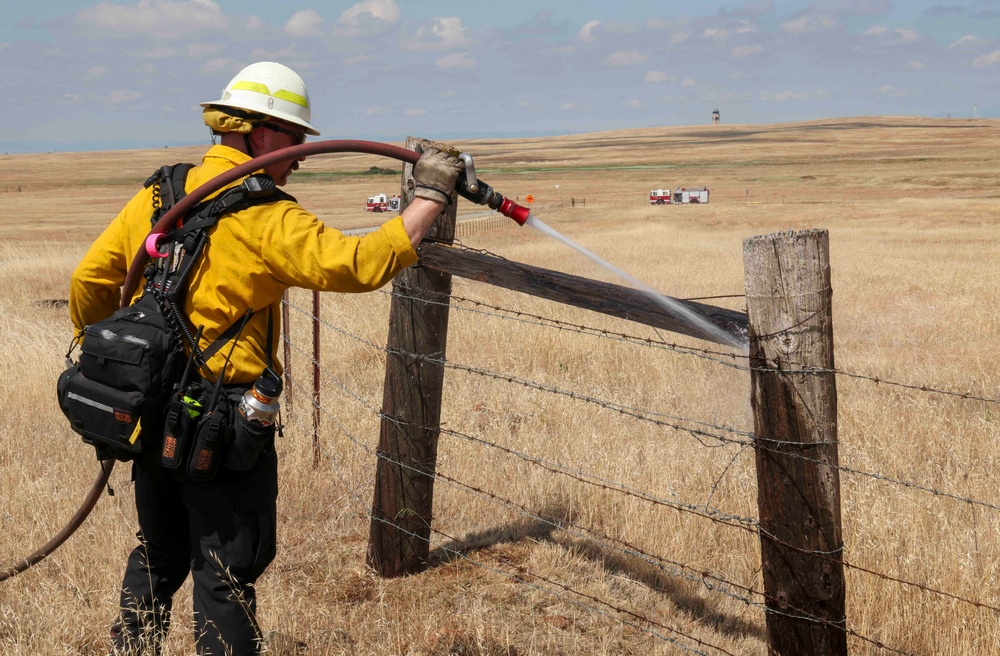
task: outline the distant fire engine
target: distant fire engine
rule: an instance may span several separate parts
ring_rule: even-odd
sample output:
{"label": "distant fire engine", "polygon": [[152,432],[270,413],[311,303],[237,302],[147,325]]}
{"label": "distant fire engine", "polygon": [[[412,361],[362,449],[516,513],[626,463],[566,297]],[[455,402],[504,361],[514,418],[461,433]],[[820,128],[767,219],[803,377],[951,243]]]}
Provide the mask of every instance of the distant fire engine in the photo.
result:
{"label": "distant fire engine", "polygon": [[670,204],[672,199],[671,191],[668,189],[659,189],[650,191],[649,201],[651,205],[655,205]]}
{"label": "distant fire engine", "polygon": [[385,212],[398,212],[400,208],[400,196],[389,197],[384,193],[367,198],[366,211],[378,213]]}
{"label": "distant fire engine", "polygon": [[701,188],[678,188],[672,192],[668,189],[658,189],[650,191],[649,202],[651,205],[674,204],[700,204],[709,202],[709,188],[705,187]]}

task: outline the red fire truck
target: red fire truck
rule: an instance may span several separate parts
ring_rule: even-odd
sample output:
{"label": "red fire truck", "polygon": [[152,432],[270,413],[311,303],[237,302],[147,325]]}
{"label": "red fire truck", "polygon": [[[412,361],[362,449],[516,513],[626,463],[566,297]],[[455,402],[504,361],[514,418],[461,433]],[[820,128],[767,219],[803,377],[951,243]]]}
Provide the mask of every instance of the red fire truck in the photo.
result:
{"label": "red fire truck", "polygon": [[386,193],[382,193],[367,199],[366,211],[378,213],[385,212],[398,212],[400,208],[400,196],[388,197]]}
{"label": "red fire truck", "polygon": [[700,188],[678,188],[672,192],[668,189],[656,189],[650,191],[649,202],[652,205],[675,204],[700,204],[709,202],[709,188],[704,187]]}
{"label": "red fire truck", "polygon": [[649,201],[651,205],[655,205],[670,204],[672,201],[672,192],[668,189],[655,189],[657,190],[650,190]]}

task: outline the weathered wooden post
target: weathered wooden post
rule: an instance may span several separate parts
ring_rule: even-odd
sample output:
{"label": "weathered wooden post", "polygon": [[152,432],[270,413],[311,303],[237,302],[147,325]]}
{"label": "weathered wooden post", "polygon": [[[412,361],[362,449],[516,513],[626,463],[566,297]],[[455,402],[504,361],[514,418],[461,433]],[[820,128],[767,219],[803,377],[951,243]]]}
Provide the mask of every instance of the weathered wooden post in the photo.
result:
{"label": "weathered wooden post", "polygon": [[822,229],[754,237],[744,241],[744,250],[760,525],[761,552],[769,653],[782,656],[847,654],[845,599],[837,438],[837,409],[834,365],[828,232]]}
{"label": "weathered wooden post", "polygon": [[[423,356],[439,360],[445,357],[452,275],[412,266],[398,275],[393,284],[394,294],[391,304],[383,405],[374,496],[367,562],[382,577],[392,577],[420,571],[426,567],[429,553],[434,479],[444,374],[444,366],[414,356]],[[453,194],[452,201],[437,220],[426,238],[449,243],[455,239],[456,199]],[[404,210],[413,199],[412,164],[404,164],[400,207]],[[428,142],[409,137],[404,145],[409,150]]]}

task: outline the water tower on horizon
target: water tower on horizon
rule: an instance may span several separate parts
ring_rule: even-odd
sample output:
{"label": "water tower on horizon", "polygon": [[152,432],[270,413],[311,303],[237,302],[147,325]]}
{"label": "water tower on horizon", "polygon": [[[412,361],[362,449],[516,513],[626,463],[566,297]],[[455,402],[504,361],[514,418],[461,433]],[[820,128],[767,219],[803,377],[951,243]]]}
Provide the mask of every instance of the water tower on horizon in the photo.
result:
{"label": "water tower on horizon", "polygon": [[713,124],[717,125],[721,123],[720,111],[718,109],[714,109],[712,113],[712,120]]}

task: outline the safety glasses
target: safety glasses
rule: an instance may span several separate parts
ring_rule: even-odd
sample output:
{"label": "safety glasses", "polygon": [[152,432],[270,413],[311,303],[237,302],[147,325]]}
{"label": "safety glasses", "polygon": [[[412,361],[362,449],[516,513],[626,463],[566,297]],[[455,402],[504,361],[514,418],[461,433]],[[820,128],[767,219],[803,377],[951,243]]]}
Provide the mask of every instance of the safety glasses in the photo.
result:
{"label": "safety glasses", "polygon": [[273,123],[265,123],[261,126],[273,131],[283,133],[289,135],[293,138],[293,145],[299,145],[305,142],[306,138],[306,133],[294,131]]}

